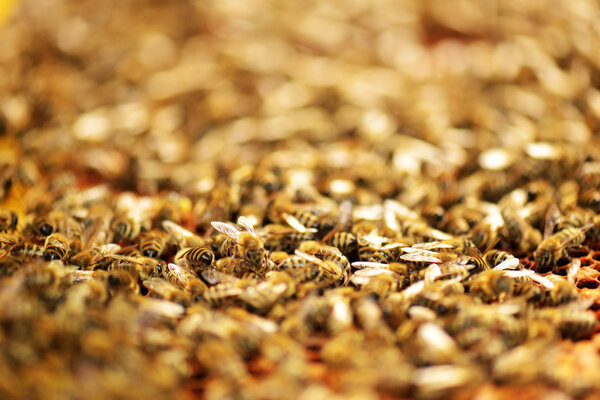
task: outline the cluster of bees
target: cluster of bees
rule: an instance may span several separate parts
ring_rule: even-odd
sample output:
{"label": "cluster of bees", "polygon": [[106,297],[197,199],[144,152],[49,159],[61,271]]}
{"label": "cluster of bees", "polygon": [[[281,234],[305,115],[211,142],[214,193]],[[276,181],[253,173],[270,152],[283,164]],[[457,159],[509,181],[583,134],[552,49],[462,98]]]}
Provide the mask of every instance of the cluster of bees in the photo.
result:
{"label": "cluster of bees", "polygon": [[[15,305],[3,311],[4,336],[24,345],[6,349],[2,363],[26,368],[34,359],[43,358],[36,342],[27,342],[22,330],[35,337],[48,328],[58,338],[76,328],[81,339],[66,345],[75,359],[90,357],[103,365],[106,347],[117,345],[108,334],[119,318],[132,321],[142,338],[133,347],[152,362],[174,350],[177,371],[169,374],[173,386],[197,374],[210,378],[214,396],[241,394],[262,397],[262,384],[250,385],[254,362],[279,384],[300,390],[310,377],[310,353],[303,347],[316,348],[317,360],[339,374],[341,391],[376,389],[391,395],[414,394],[422,398],[445,395],[491,378],[501,384],[523,380],[509,360],[535,366],[537,373],[527,375],[532,382],[540,378],[576,396],[598,388],[596,381],[564,376],[537,360],[565,355],[549,351],[563,338],[577,340],[591,337],[598,321],[591,307],[595,300],[579,296],[577,285],[583,268],[581,259],[569,257],[586,243],[598,243],[599,219],[586,201],[590,186],[569,181],[558,188],[573,188],[572,203],[556,204],[552,186],[537,180],[509,191],[495,204],[470,197],[445,206],[426,202],[411,208],[394,198],[366,205],[353,195],[336,202],[312,186],[295,187],[282,180],[283,170],[258,170],[244,165],[226,178],[239,197],[222,197],[215,210],[209,201],[203,209],[195,211],[191,198],[172,193],[150,197],[114,192],[103,184],[65,192],[46,189],[43,197],[34,198],[35,186],[29,187],[16,167],[7,199],[20,192],[31,210],[2,209],[0,268],[3,283],[0,296]],[[160,336],[147,338],[146,323],[160,326]],[[199,220],[192,215],[228,215],[224,221]],[[594,182],[600,175],[591,171],[577,181]],[[360,381],[351,383],[362,367],[369,371]],[[110,314],[113,307],[123,307],[123,313]],[[580,169],[588,171],[593,163],[585,162]],[[104,310],[108,316],[87,315]],[[266,201],[263,208],[256,204],[258,198]],[[533,253],[522,261],[516,256]],[[276,385],[267,378],[263,385]]]}
{"label": "cluster of bees", "polygon": [[493,5],[470,0],[380,2],[346,0],[335,7],[305,0],[230,2],[136,0],[126,3],[25,0],[0,38],[0,399],[81,398],[335,399],[512,397],[511,387],[538,397],[565,394],[576,398],[600,392],[597,312],[600,304],[600,144],[595,136],[600,126],[598,6],[593,0],[544,2],[498,1]]}

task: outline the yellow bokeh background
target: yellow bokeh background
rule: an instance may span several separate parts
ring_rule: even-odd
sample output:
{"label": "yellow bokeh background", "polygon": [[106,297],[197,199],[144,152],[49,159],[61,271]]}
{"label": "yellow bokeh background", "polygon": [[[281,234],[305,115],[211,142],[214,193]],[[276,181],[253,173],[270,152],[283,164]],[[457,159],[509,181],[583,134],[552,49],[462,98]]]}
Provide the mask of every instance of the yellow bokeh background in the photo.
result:
{"label": "yellow bokeh background", "polygon": [[0,26],[4,24],[9,18],[11,16],[18,1],[19,0],[0,0]]}

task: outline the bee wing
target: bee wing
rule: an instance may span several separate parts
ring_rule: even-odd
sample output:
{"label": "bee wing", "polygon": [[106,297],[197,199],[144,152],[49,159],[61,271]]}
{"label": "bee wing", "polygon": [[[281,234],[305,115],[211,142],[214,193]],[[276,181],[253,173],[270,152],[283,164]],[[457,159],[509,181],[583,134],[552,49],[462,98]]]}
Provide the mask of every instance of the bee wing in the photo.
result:
{"label": "bee wing", "polygon": [[425,281],[419,281],[415,283],[414,283],[408,287],[402,292],[405,297],[409,299],[413,297],[422,291],[425,287]]}
{"label": "bee wing", "polygon": [[357,269],[370,268],[386,268],[390,265],[385,263],[369,262],[364,262],[358,261],[360,262],[353,262],[351,265],[352,267]]}
{"label": "bee wing", "polygon": [[158,293],[163,293],[169,290],[176,289],[174,285],[163,279],[159,278],[153,278],[147,279],[142,282],[144,287],[145,287],[151,291]]}
{"label": "bee wing", "polygon": [[257,236],[256,230],[252,224],[249,219],[241,215],[238,219],[237,224],[245,230],[251,233],[252,235]]}
{"label": "bee wing", "polygon": [[549,237],[553,234],[554,229],[560,218],[560,212],[556,204],[551,205],[546,212],[544,228],[544,233],[543,238],[545,239]]}
{"label": "bee wing", "polygon": [[332,274],[335,274],[335,271],[326,263],[322,260],[316,257],[296,249],[295,254],[313,263]]}
{"label": "bee wing", "polygon": [[184,239],[188,239],[197,235],[179,225],[174,222],[169,220],[162,221],[163,228],[170,234],[175,237],[178,241],[182,241]]}
{"label": "bee wing", "polygon": [[122,255],[114,254],[107,254],[106,256],[109,258],[116,260],[123,261],[125,261],[137,264],[141,264],[137,257],[126,256]]}
{"label": "bee wing", "polygon": [[350,223],[352,215],[352,204],[349,200],[345,200],[340,204],[339,211],[339,223],[344,226]]}
{"label": "bee wing", "polygon": [[438,263],[442,261],[442,260],[434,256],[438,255],[438,253],[427,250],[424,250],[411,247],[406,247],[401,249],[407,254],[404,254],[400,257],[402,260],[414,262],[421,262]]}
{"label": "bee wing", "polygon": [[232,239],[236,241],[238,240],[240,232],[237,228],[230,224],[226,223],[213,221],[211,224],[214,229],[226,235]]}
{"label": "bee wing", "polygon": [[425,282],[429,283],[434,281],[439,277],[442,275],[441,269],[440,268],[438,264],[431,264],[425,269],[424,278]]}
{"label": "bee wing", "polygon": [[504,261],[495,266],[493,269],[497,270],[516,269],[519,265],[519,259],[515,257],[516,258],[511,258]]}
{"label": "bee wing", "polygon": [[412,248],[427,250],[440,249],[450,249],[456,247],[450,243],[446,243],[438,241],[432,241],[434,242],[419,243],[412,246]]}
{"label": "bee wing", "polygon": [[317,229],[311,228],[307,228],[296,218],[292,215],[284,212],[282,215],[283,215],[284,219],[288,225],[289,225],[297,231],[301,233],[309,232],[313,233],[317,232]]}
{"label": "bee wing", "polygon": [[442,261],[442,260],[438,258],[433,256],[415,252],[410,252],[412,253],[403,254],[400,258],[405,261],[413,262],[417,262],[438,263]]}
{"label": "bee wing", "polygon": [[235,283],[239,281],[239,279],[233,276],[219,271],[213,270],[203,270],[200,274],[200,278],[209,285],[213,286],[217,284],[224,283]]}
{"label": "bee wing", "polygon": [[93,275],[95,271],[91,271],[77,270],[78,271],[74,271],[72,275],[73,283],[77,283],[87,281],[94,279],[94,275]]}
{"label": "bee wing", "polygon": [[571,265],[568,269],[567,274],[567,278],[569,282],[575,284],[576,282],[576,276],[581,266],[581,262],[580,259],[574,259],[571,264]]}
{"label": "bee wing", "polygon": [[180,283],[185,284],[187,281],[183,270],[181,266],[178,265],[173,263],[168,263],[167,267],[170,272]]}
{"label": "bee wing", "polygon": [[369,268],[365,268],[355,272],[352,276],[369,277],[380,275],[394,275],[394,273],[388,269],[384,268],[371,267]]}

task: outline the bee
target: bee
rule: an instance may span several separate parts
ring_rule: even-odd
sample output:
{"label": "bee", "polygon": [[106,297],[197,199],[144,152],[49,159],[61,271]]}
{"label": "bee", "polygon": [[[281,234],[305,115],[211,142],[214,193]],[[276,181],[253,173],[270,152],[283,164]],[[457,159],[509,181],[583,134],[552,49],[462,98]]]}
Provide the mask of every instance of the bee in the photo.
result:
{"label": "bee", "polygon": [[542,241],[538,246],[534,252],[534,258],[539,268],[546,268],[550,266],[555,265],[557,261],[563,258],[569,258],[567,251],[569,248],[581,246],[586,236],[585,232],[592,227],[591,225],[587,225],[580,228],[566,228],[558,232],[553,234]]}
{"label": "bee", "polygon": [[191,284],[195,281],[199,281],[202,282],[194,272],[185,264],[180,265],[173,263],[169,263],[166,268],[162,268],[162,275],[167,281],[176,286],[182,289],[189,289]]}
{"label": "bee", "polygon": [[132,273],[132,271],[122,270],[114,270],[107,273],[106,278],[106,282],[110,291],[113,292],[122,292],[120,291],[131,292],[139,295],[139,289],[137,275]]}
{"label": "bee", "polygon": [[545,288],[546,290],[544,298],[547,305],[555,306],[575,300],[578,296],[578,292],[575,285],[562,277],[555,275],[549,275],[544,277],[551,282],[551,285],[546,284]]}
{"label": "bee", "polygon": [[124,270],[133,274],[134,273],[143,280],[162,276],[165,270],[165,261],[155,259],[148,257],[131,257],[114,254],[109,254],[107,258],[114,260],[108,267],[108,271],[119,270]]}
{"label": "bee", "polygon": [[134,218],[130,216],[126,213],[122,213],[117,215],[113,218],[111,222],[110,227],[115,236],[116,240],[132,240],[136,238],[140,233],[142,229],[141,223]]}
{"label": "bee", "polygon": [[268,267],[268,253],[265,249],[263,243],[257,234],[253,226],[247,222],[246,218],[240,217],[238,223],[245,231],[241,231],[230,224],[219,222],[211,222],[212,226],[218,231],[226,235],[232,240],[235,245],[234,255],[243,260],[253,272],[261,272]]}
{"label": "bee", "polygon": [[594,312],[586,310],[571,304],[558,307],[542,309],[537,312],[537,316],[550,322],[559,329],[563,336],[575,340],[583,339],[590,336],[594,331],[598,324],[598,320]]}
{"label": "bee", "polygon": [[311,241],[305,241],[299,247],[298,251],[318,257],[325,261],[332,262],[338,265],[343,271],[344,276],[346,281],[350,270],[350,264],[347,258],[335,247],[326,245]]}
{"label": "bee", "polygon": [[150,231],[141,233],[140,236],[140,250],[145,257],[158,258],[164,251],[167,240],[167,233],[159,229],[155,229]]}
{"label": "bee", "polygon": [[98,246],[87,249],[80,252],[71,257],[70,262],[73,264],[78,266],[82,269],[93,268],[102,264],[102,261],[106,260],[108,255],[117,253],[122,249],[119,245],[112,243],[107,244]]}
{"label": "bee", "polygon": [[174,262],[179,265],[184,264],[184,263],[192,269],[196,271],[204,269],[210,267],[214,261],[215,257],[213,252],[206,247],[203,246],[199,247],[194,247],[180,250],[174,257]]}
{"label": "bee", "polygon": [[345,232],[343,231],[334,233],[330,239],[326,243],[339,249],[342,253],[346,255],[350,253],[356,249],[358,244],[356,236],[350,232]]}
{"label": "bee", "polygon": [[445,215],[445,211],[443,207],[437,204],[433,203],[429,203],[421,207],[420,212],[421,216],[430,224],[433,226],[440,226]]}
{"label": "bee", "polygon": [[344,267],[334,261],[328,260],[323,260],[310,254],[303,252],[299,250],[295,250],[295,254],[318,266],[321,271],[321,279],[329,284],[338,285],[347,283],[349,274],[345,273]]}
{"label": "bee", "polygon": [[10,250],[10,254],[15,257],[21,259],[21,258],[38,257],[44,257],[45,254],[44,247],[30,242],[23,242],[16,245]]}
{"label": "bee", "polygon": [[486,263],[486,264],[492,268],[496,269],[499,265],[501,269],[507,269],[502,266],[509,264],[512,268],[516,268],[519,266],[519,262],[517,258],[513,255],[503,250],[492,249],[488,251],[483,255],[483,259]]}
{"label": "bee", "polygon": [[36,217],[33,222],[33,229],[36,234],[43,236],[48,236],[57,230],[57,220],[63,217],[63,212],[50,212],[50,213]]}
{"label": "bee", "polygon": [[502,302],[511,296],[514,289],[513,282],[509,277],[505,275],[504,271],[496,270],[488,270],[474,276],[469,282],[469,293],[485,302],[490,302],[497,301]]}
{"label": "bee", "polygon": [[542,240],[542,235],[540,231],[534,228],[523,218],[519,214],[516,210],[510,207],[507,207],[501,211],[504,222],[503,226],[499,232],[501,237],[508,245],[516,247],[523,251],[530,251],[539,245]]}
{"label": "bee", "polygon": [[184,306],[188,306],[190,303],[190,295],[186,292],[165,280],[157,277],[147,279],[142,282],[143,286],[148,289],[150,294],[166,300],[175,302]]}
{"label": "bee", "polygon": [[196,247],[205,245],[205,241],[201,237],[186,229],[172,221],[168,220],[163,220],[162,225],[163,229],[169,234],[169,240],[175,241],[175,244],[181,248]]}
{"label": "bee", "polygon": [[17,227],[19,219],[18,215],[15,211],[4,209],[0,209],[0,233],[14,231]]}
{"label": "bee", "polygon": [[591,210],[596,213],[600,213],[600,190],[594,189],[584,190],[579,196],[578,199],[578,204],[583,207]]}
{"label": "bee", "polygon": [[65,260],[69,255],[71,251],[71,248],[67,239],[65,236],[59,233],[52,233],[51,235],[47,236],[45,241],[44,248],[44,258],[49,261],[54,260]]}

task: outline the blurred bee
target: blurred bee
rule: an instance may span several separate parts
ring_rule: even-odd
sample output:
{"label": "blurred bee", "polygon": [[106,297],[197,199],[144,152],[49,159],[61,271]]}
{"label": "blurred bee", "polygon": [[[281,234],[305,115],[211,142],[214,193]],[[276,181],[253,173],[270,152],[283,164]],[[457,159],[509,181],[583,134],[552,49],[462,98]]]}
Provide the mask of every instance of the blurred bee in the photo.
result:
{"label": "blurred bee", "polygon": [[205,245],[205,241],[199,236],[170,220],[166,220],[162,222],[162,226],[169,235],[169,241],[171,241],[180,248],[195,247],[201,246]]}
{"label": "blurred bee", "polygon": [[87,269],[88,267],[92,269],[95,267],[102,265],[102,261],[107,260],[108,255],[117,253],[121,248],[119,245],[111,243],[86,249],[72,256],[70,260],[71,263],[78,266],[82,269]]}
{"label": "blurred bee", "polygon": [[32,226],[34,232],[38,235],[44,236],[48,236],[57,230],[57,220],[62,218],[64,215],[64,213],[56,211],[41,215],[40,215],[34,219]]}
{"label": "blurred bee", "polygon": [[30,242],[22,242],[13,247],[10,251],[11,255],[19,259],[33,257],[44,257],[45,254],[44,247]]}
{"label": "blurred bee", "polygon": [[470,232],[469,235],[469,239],[474,243],[477,248],[482,249],[488,248],[493,243],[497,240],[498,236],[498,230],[495,226],[488,222],[485,221],[475,226]]}
{"label": "blurred bee", "polygon": [[513,292],[513,282],[509,277],[505,275],[504,271],[496,270],[487,270],[489,271],[484,271],[477,275],[473,276],[469,282],[469,293],[485,302],[490,302],[497,301],[502,302],[511,296]]}
{"label": "blurred bee", "polygon": [[71,251],[71,248],[67,239],[65,236],[59,233],[52,233],[51,235],[47,236],[45,241],[44,248],[44,258],[49,261],[54,260],[65,260],[69,255]]}
{"label": "blurred bee", "polygon": [[252,225],[247,222],[245,218],[241,217],[237,222],[245,231],[241,231],[230,224],[219,222],[211,222],[212,226],[218,231],[228,236],[232,241],[235,246],[234,255],[238,257],[244,261],[252,271],[260,273],[268,267],[268,253],[265,249],[263,243],[258,236]]}
{"label": "blurred bee", "polygon": [[108,267],[108,271],[120,270],[124,270],[129,272],[138,276],[143,280],[162,276],[166,268],[164,261],[155,259],[148,257],[131,257],[114,254],[109,254],[107,258],[114,260]]}
{"label": "blurred bee", "polygon": [[585,338],[590,337],[593,333],[598,324],[598,320],[594,312],[586,310],[571,304],[558,307],[542,309],[537,312],[537,316],[550,322],[559,329],[563,336],[575,340],[579,340]]}
{"label": "blurred bee", "polygon": [[593,226],[589,224],[580,228],[566,228],[544,239],[538,246],[534,253],[534,258],[539,267],[543,269],[556,264],[557,261],[563,258],[569,258],[567,251],[569,248],[581,246],[586,236],[585,232]]}
{"label": "blurred bee", "polygon": [[500,235],[508,247],[515,247],[523,251],[530,251],[539,245],[542,240],[542,234],[536,229],[531,226],[525,219],[520,216],[516,209],[509,207],[505,207],[502,211],[502,215],[504,222],[504,226],[499,230]]}
{"label": "blurred bee", "polygon": [[356,249],[358,244],[356,236],[350,232],[335,232],[331,237],[326,243],[339,249],[343,254],[347,255],[352,252]]}
{"label": "blurred bee", "polygon": [[433,203],[429,203],[421,206],[420,212],[421,216],[431,225],[439,228],[445,215],[445,211],[443,207],[437,204]]}
{"label": "blurred bee", "polygon": [[9,232],[14,231],[17,227],[19,219],[18,214],[14,211],[1,208],[0,211],[0,233]]}
{"label": "blurred bee", "polygon": [[492,249],[485,252],[483,259],[487,265],[495,269],[499,269],[496,267],[500,266],[500,269],[508,269],[503,265],[510,265],[511,270],[519,266],[519,260],[511,254],[502,250]]}
{"label": "blurred bee", "polygon": [[578,200],[579,205],[585,208],[590,209],[596,213],[600,213],[600,190],[594,189],[590,189],[584,191],[579,195]]}
{"label": "blurred bee", "polygon": [[160,278],[155,277],[143,281],[143,286],[148,289],[149,293],[154,296],[186,306],[190,305],[190,295],[186,292],[165,280]]}
{"label": "blurred bee", "polygon": [[546,291],[544,295],[546,305],[554,306],[569,302],[578,298],[578,292],[575,285],[562,277],[555,275],[549,275],[544,277],[551,282],[551,285],[546,285],[545,287]]}
{"label": "blurred bee", "polygon": [[207,268],[211,266],[215,259],[214,253],[205,246],[195,247],[180,250],[174,257],[174,263],[180,265],[185,264],[194,271],[198,271]]}
{"label": "blurred bee", "polygon": [[116,240],[132,240],[136,238],[140,233],[142,229],[141,223],[134,218],[126,213],[121,213],[116,215],[111,222],[110,227],[115,236]]}
{"label": "blurred bee", "polygon": [[124,291],[139,294],[139,290],[137,274],[133,273],[136,271],[122,270],[117,269],[106,273],[106,282],[108,286],[110,292],[119,292]]}
{"label": "blurred bee", "polygon": [[154,229],[147,232],[141,233],[139,238],[140,242],[139,246],[143,256],[147,257],[156,258],[160,257],[164,250],[168,238],[167,233],[158,229]]}

